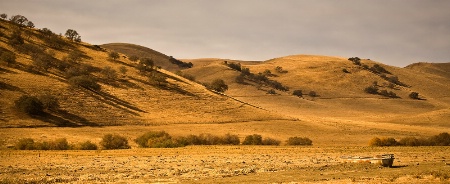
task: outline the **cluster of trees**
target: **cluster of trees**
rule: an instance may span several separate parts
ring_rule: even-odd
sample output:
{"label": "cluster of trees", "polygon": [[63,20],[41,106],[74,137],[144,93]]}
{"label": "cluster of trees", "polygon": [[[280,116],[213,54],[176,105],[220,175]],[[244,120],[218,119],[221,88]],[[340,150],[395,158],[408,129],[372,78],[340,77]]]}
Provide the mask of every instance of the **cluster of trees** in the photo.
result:
{"label": "cluster of trees", "polygon": [[372,94],[376,94],[391,98],[399,98],[393,91],[381,90],[379,91],[378,87],[376,85],[372,85],[367,87],[363,90],[367,93]]}
{"label": "cluster of trees", "polygon": [[[295,90],[294,90],[292,94],[293,95],[299,97],[303,97],[303,91],[299,89]],[[308,94],[308,96],[313,97],[317,97],[317,93],[314,91],[310,91]]]}
{"label": "cluster of trees", "polygon": [[[234,70],[241,72],[241,74],[240,75],[236,77],[235,81],[239,83],[245,83],[246,79],[257,83],[262,85],[266,85],[271,87],[277,90],[285,91],[289,91],[289,87],[283,85],[279,82],[274,80],[270,80],[267,76],[275,76],[269,71],[271,70],[266,70],[265,72],[256,74],[251,73],[249,68],[242,67],[239,63],[234,63],[226,61],[224,61],[224,64]],[[279,72],[280,73],[285,73],[288,71],[284,71],[282,68],[278,66],[275,70]],[[269,93],[271,92],[275,92],[273,91],[269,91]]]}
{"label": "cluster of trees", "polygon": [[31,115],[42,115],[44,112],[44,110],[53,111],[59,109],[59,103],[58,99],[54,96],[53,95],[45,94],[46,95],[34,96],[24,95],[15,101],[15,108],[21,112]]}
{"label": "cluster of trees", "polygon": [[172,64],[175,64],[182,68],[191,68],[193,67],[193,63],[189,62],[184,62],[177,59],[172,56],[171,57],[170,55],[169,60]]}
{"label": "cluster of trees", "polygon": [[390,137],[379,138],[377,137],[372,138],[369,142],[369,146],[450,146],[450,134],[446,132],[437,135],[426,138],[406,137],[403,138],[398,141],[394,138]]}

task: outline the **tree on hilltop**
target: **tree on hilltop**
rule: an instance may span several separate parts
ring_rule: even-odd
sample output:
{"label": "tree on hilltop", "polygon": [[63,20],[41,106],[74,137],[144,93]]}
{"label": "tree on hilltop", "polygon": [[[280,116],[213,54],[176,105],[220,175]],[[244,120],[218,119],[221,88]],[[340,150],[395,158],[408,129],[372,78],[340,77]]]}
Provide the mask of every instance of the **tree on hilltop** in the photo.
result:
{"label": "tree on hilltop", "polygon": [[28,20],[25,16],[19,15],[15,15],[11,17],[10,20],[12,22],[17,24],[21,26],[26,26],[29,21]]}
{"label": "tree on hilltop", "polygon": [[65,34],[66,37],[72,41],[77,41],[77,42],[81,41],[81,37],[77,32],[77,31],[72,29],[68,29]]}
{"label": "tree on hilltop", "polygon": [[0,13],[0,18],[5,19],[7,19],[7,14],[3,13],[1,15]]}

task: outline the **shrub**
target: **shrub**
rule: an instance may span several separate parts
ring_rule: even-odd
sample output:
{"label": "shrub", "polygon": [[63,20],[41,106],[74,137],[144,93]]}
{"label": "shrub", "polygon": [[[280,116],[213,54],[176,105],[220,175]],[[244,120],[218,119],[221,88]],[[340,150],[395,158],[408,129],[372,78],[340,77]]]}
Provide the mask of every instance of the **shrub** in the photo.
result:
{"label": "shrub", "polygon": [[289,72],[285,70],[280,66],[276,66],[275,68],[275,72],[276,71],[279,73],[287,73]]}
{"label": "shrub", "polygon": [[80,76],[71,77],[69,80],[69,83],[74,86],[78,86],[93,90],[97,91],[101,89],[101,86],[98,84],[97,83],[95,79],[90,76],[84,75]]}
{"label": "shrub", "polygon": [[228,90],[228,85],[223,81],[225,80],[219,79],[215,79],[209,86],[210,89],[220,92],[226,92],[224,91]]}
{"label": "shrub", "polygon": [[222,144],[229,145],[238,145],[240,144],[240,140],[238,136],[239,135],[235,135],[227,133],[228,134],[225,134],[222,138]]}
{"label": "shrub", "polygon": [[9,67],[10,64],[14,64],[16,61],[16,57],[14,53],[8,52],[3,52],[2,54],[1,52],[0,60],[1,60],[6,62]]}
{"label": "shrub", "polygon": [[15,107],[22,112],[32,115],[38,115],[43,113],[44,106],[42,102],[36,97],[32,96],[24,95],[19,98],[19,99],[15,101]]}
{"label": "shrub", "polygon": [[441,133],[437,135],[430,137],[429,141],[431,145],[436,146],[450,146],[450,134],[446,132],[442,133]]}
{"label": "shrub", "polygon": [[420,146],[422,145],[420,141],[418,141],[420,140],[414,137],[407,137],[400,139],[398,142],[399,145],[406,146]]}
{"label": "shrub", "polygon": [[129,60],[135,62],[139,60],[139,57],[135,55],[131,55],[133,56],[129,56]]}
{"label": "shrub", "polygon": [[109,66],[105,66],[102,70],[101,73],[107,80],[112,81],[116,80],[117,78],[117,71],[113,69],[113,68]]}
{"label": "shrub", "polygon": [[237,63],[229,63],[226,61],[224,61],[224,64],[228,66],[228,67],[233,69],[237,71],[242,71],[242,68],[240,63],[235,64]]}
{"label": "shrub", "polygon": [[410,98],[413,99],[421,99],[419,97],[419,93],[415,92],[411,92],[409,95]]}
{"label": "shrub", "polygon": [[240,84],[244,84],[245,82],[245,77],[243,76],[246,76],[242,73],[235,78],[235,82],[236,82]]}
{"label": "shrub", "polygon": [[267,94],[276,94],[276,91],[273,89],[271,89],[267,91]]}
{"label": "shrub", "polygon": [[287,145],[312,145],[312,140],[306,137],[290,137],[286,142]]}
{"label": "shrub", "polygon": [[93,143],[90,141],[86,141],[79,144],[79,149],[82,150],[97,150],[98,148],[98,146],[94,143]]}
{"label": "shrub", "polygon": [[276,145],[276,146],[280,145],[281,141],[271,138],[264,138],[262,141],[262,145]]}
{"label": "shrub", "polygon": [[102,139],[102,140],[100,143],[103,149],[129,149],[130,147],[128,144],[128,140],[124,137],[119,135],[113,134],[106,134]]}
{"label": "shrub", "polygon": [[242,144],[245,145],[262,145],[262,136],[257,134],[252,134],[254,135],[250,135],[246,136]]}
{"label": "shrub", "polygon": [[359,57],[352,57],[347,59],[350,61],[351,61],[356,65],[361,65],[360,59],[361,60]]}
{"label": "shrub", "polygon": [[33,150],[34,148],[34,140],[31,138],[21,138],[23,139],[19,139],[18,141],[15,145],[15,149],[22,150]]}
{"label": "shrub", "polygon": [[109,53],[108,56],[109,58],[113,60],[117,60],[120,56],[118,52],[113,51]]}
{"label": "shrub", "polygon": [[58,139],[57,139],[53,141],[51,141],[49,145],[50,145],[50,150],[68,150],[70,147],[66,139],[67,138],[60,138]]}
{"label": "shrub", "polygon": [[370,86],[368,87],[367,87],[363,90],[367,93],[372,94],[378,94],[378,88],[375,86]]}
{"label": "shrub", "polygon": [[373,138],[369,141],[369,146],[396,146],[400,144],[394,139],[396,138],[391,138],[387,137],[381,138],[381,139],[377,137]]}
{"label": "shrub", "polygon": [[49,110],[56,110],[60,108],[58,99],[54,96],[52,95],[46,94],[44,95],[39,96],[39,99],[43,105],[43,108]]}
{"label": "shrub", "polygon": [[302,90],[294,90],[293,93],[294,96],[302,97],[303,93],[302,95]]}
{"label": "shrub", "polygon": [[142,135],[134,140],[140,147],[150,147],[155,146],[152,144],[156,144],[156,140],[161,141],[168,140],[166,139],[171,139],[171,136],[167,133],[164,131],[150,131]]}
{"label": "shrub", "polygon": [[381,146],[381,139],[377,137],[372,138],[369,142],[369,146]]}
{"label": "shrub", "polygon": [[317,93],[315,91],[311,91],[307,94],[311,97],[317,97]]}

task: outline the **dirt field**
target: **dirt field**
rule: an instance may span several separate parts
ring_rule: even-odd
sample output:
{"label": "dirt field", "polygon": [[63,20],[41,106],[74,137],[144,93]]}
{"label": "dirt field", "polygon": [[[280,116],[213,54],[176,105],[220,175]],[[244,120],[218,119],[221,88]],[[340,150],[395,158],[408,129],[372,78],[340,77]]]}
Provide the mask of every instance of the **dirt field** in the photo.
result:
{"label": "dirt field", "polygon": [[[361,147],[303,147],[229,146],[190,146],[185,148],[165,149],[143,149],[137,148],[128,150],[96,151],[26,151],[4,150],[0,151],[0,183],[12,183],[41,182],[50,183],[54,182],[73,183],[103,183],[107,182],[122,183],[305,183],[312,182],[345,183],[353,182],[374,183],[425,183],[450,182],[450,170],[449,147],[397,147],[383,148]],[[340,156],[349,155],[372,156],[385,153],[394,153],[396,158],[392,168],[386,168],[371,164],[347,164],[341,163]]]}

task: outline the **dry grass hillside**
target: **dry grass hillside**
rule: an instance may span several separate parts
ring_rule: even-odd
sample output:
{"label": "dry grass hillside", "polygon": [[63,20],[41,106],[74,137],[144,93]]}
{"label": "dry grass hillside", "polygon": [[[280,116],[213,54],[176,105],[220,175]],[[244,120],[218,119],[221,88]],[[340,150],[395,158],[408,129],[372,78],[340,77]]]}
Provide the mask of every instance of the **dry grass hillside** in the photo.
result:
{"label": "dry grass hillside", "polygon": [[136,56],[139,58],[149,58],[153,60],[156,66],[158,66],[169,71],[175,72],[181,69],[183,69],[184,68],[171,62],[172,56],[169,56],[162,53],[149,48],[138,45],[125,43],[107,43],[109,44],[104,44],[100,46],[102,47],[111,50],[122,53],[127,55],[123,57],[129,57]]}
{"label": "dry grass hillside", "polygon": [[[449,99],[450,81],[448,63],[442,64],[418,64],[403,68],[394,67],[366,59],[362,59],[360,65],[356,65],[346,58],[305,55],[295,55],[273,59],[259,63],[251,62],[227,61],[227,63],[240,63],[243,68],[249,68],[251,73],[258,74],[269,70],[271,75],[267,75],[269,79],[277,81],[288,87],[289,91],[275,90],[276,94],[267,94],[272,87],[247,80],[242,83],[236,83],[236,77],[241,73],[226,66],[223,59],[210,59],[188,60],[194,64],[193,68],[182,71],[198,77],[199,82],[208,82],[215,78],[224,78],[231,88],[225,93],[236,98],[278,113],[303,120],[334,122],[351,126],[375,126],[380,123],[443,127],[450,127],[450,103]],[[364,89],[374,85],[374,80],[379,91],[385,90],[396,94],[397,98],[390,98],[382,95],[365,93]],[[376,64],[384,69],[389,73],[376,73],[369,69]],[[408,95],[412,92],[418,92],[420,100],[411,99]],[[302,90],[303,97],[301,98],[292,95],[293,90]],[[397,84],[388,80],[395,75],[397,79]],[[313,97],[308,95],[313,90],[317,96]],[[281,73],[276,71],[275,67],[282,67]]]}
{"label": "dry grass hillside", "polygon": [[[181,135],[205,133],[217,134],[236,133],[242,139],[247,135],[256,133],[281,140],[294,136],[306,136],[312,139],[315,145],[366,145],[368,140],[375,136],[392,136],[399,138],[406,136],[429,136],[450,130],[450,98],[448,94],[450,83],[448,64],[418,64],[400,68],[365,59],[356,64],[346,58],[322,56],[302,55],[287,56],[259,62],[209,58],[203,59],[181,60],[185,63],[193,63],[192,67],[180,67],[168,56],[148,48],[131,44],[107,44],[99,46],[81,42],[74,42],[54,34],[44,34],[42,30],[20,27],[1,20],[0,48],[2,53],[12,53],[16,58],[15,63],[8,63],[2,58],[0,69],[0,127],[96,126],[129,125],[117,129],[110,127],[99,129],[58,129],[63,133],[44,137],[66,136],[71,142],[89,138],[96,139],[105,131],[126,135],[130,140],[147,130],[164,130],[174,135]],[[41,115],[26,115],[15,108],[15,102],[23,95],[37,96],[50,95],[58,99],[60,106],[57,110],[46,110]],[[39,141],[48,129],[38,129],[14,129],[15,134],[3,129],[0,134],[8,139],[2,141],[11,144],[16,139],[30,134]],[[223,79],[228,86],[228,90],[223,94],[210,91],[200,84],[209,83],[216,79]],[[74,83],[73,77],[79,75],[89,78],[100,86],[96,89]],[[149,68],[129,59],[135,55],[141,58],[150,58],[157,67]],[[384,90],[395,94],[395,98],[364,92],[368,86],[375,86],[380,94]],[[19,30],[24,42],[17,45],[11,43],[15,30]],[[408,98],[412,91],[419,93],[419,99]],[[120,53],[118,58],[109,57],[113,51]],[[301,90],[301,97],[292,95],[295,90]],[[240,63],[239,71],[229,66]],[[249,72],[242,77],[243,71]],[[180,71],[177,76],[173,71]]]}
{"label": "dry grass hillside", "polygon": [[[0,47],[2,53],[12,53],[16,58],[14,64],[1,61],[0,70],[0,127],[72,126],[133,125],[150,125],[180,123],[216,123],[273,119],[284,119],[284,118],[250,106],[210,91],[198,84],[178,76],[164,69],[153,69],[149,72],[141,72],[136,68],[137,63],[129,60],[122,54],[116,59],[109,58],[109,50],[81,42],[73,42],[55,34],[51,34],[59,45],[53,45],[50,39],[40,31],[36,29],[21,27],[2,20],[0,24]],[[15,109],[15,101],[24,95],[35,96],[49,95],[58,98],[60,109],[50,111],[46,110],[44,114],[29,116]],[[77,72],[88,76],[99,84],[100,90],[95,90],[77,85],[71,85],[70,78]],[[10,43],[15,31],[20,32],[23,43],[15,44]]]}

